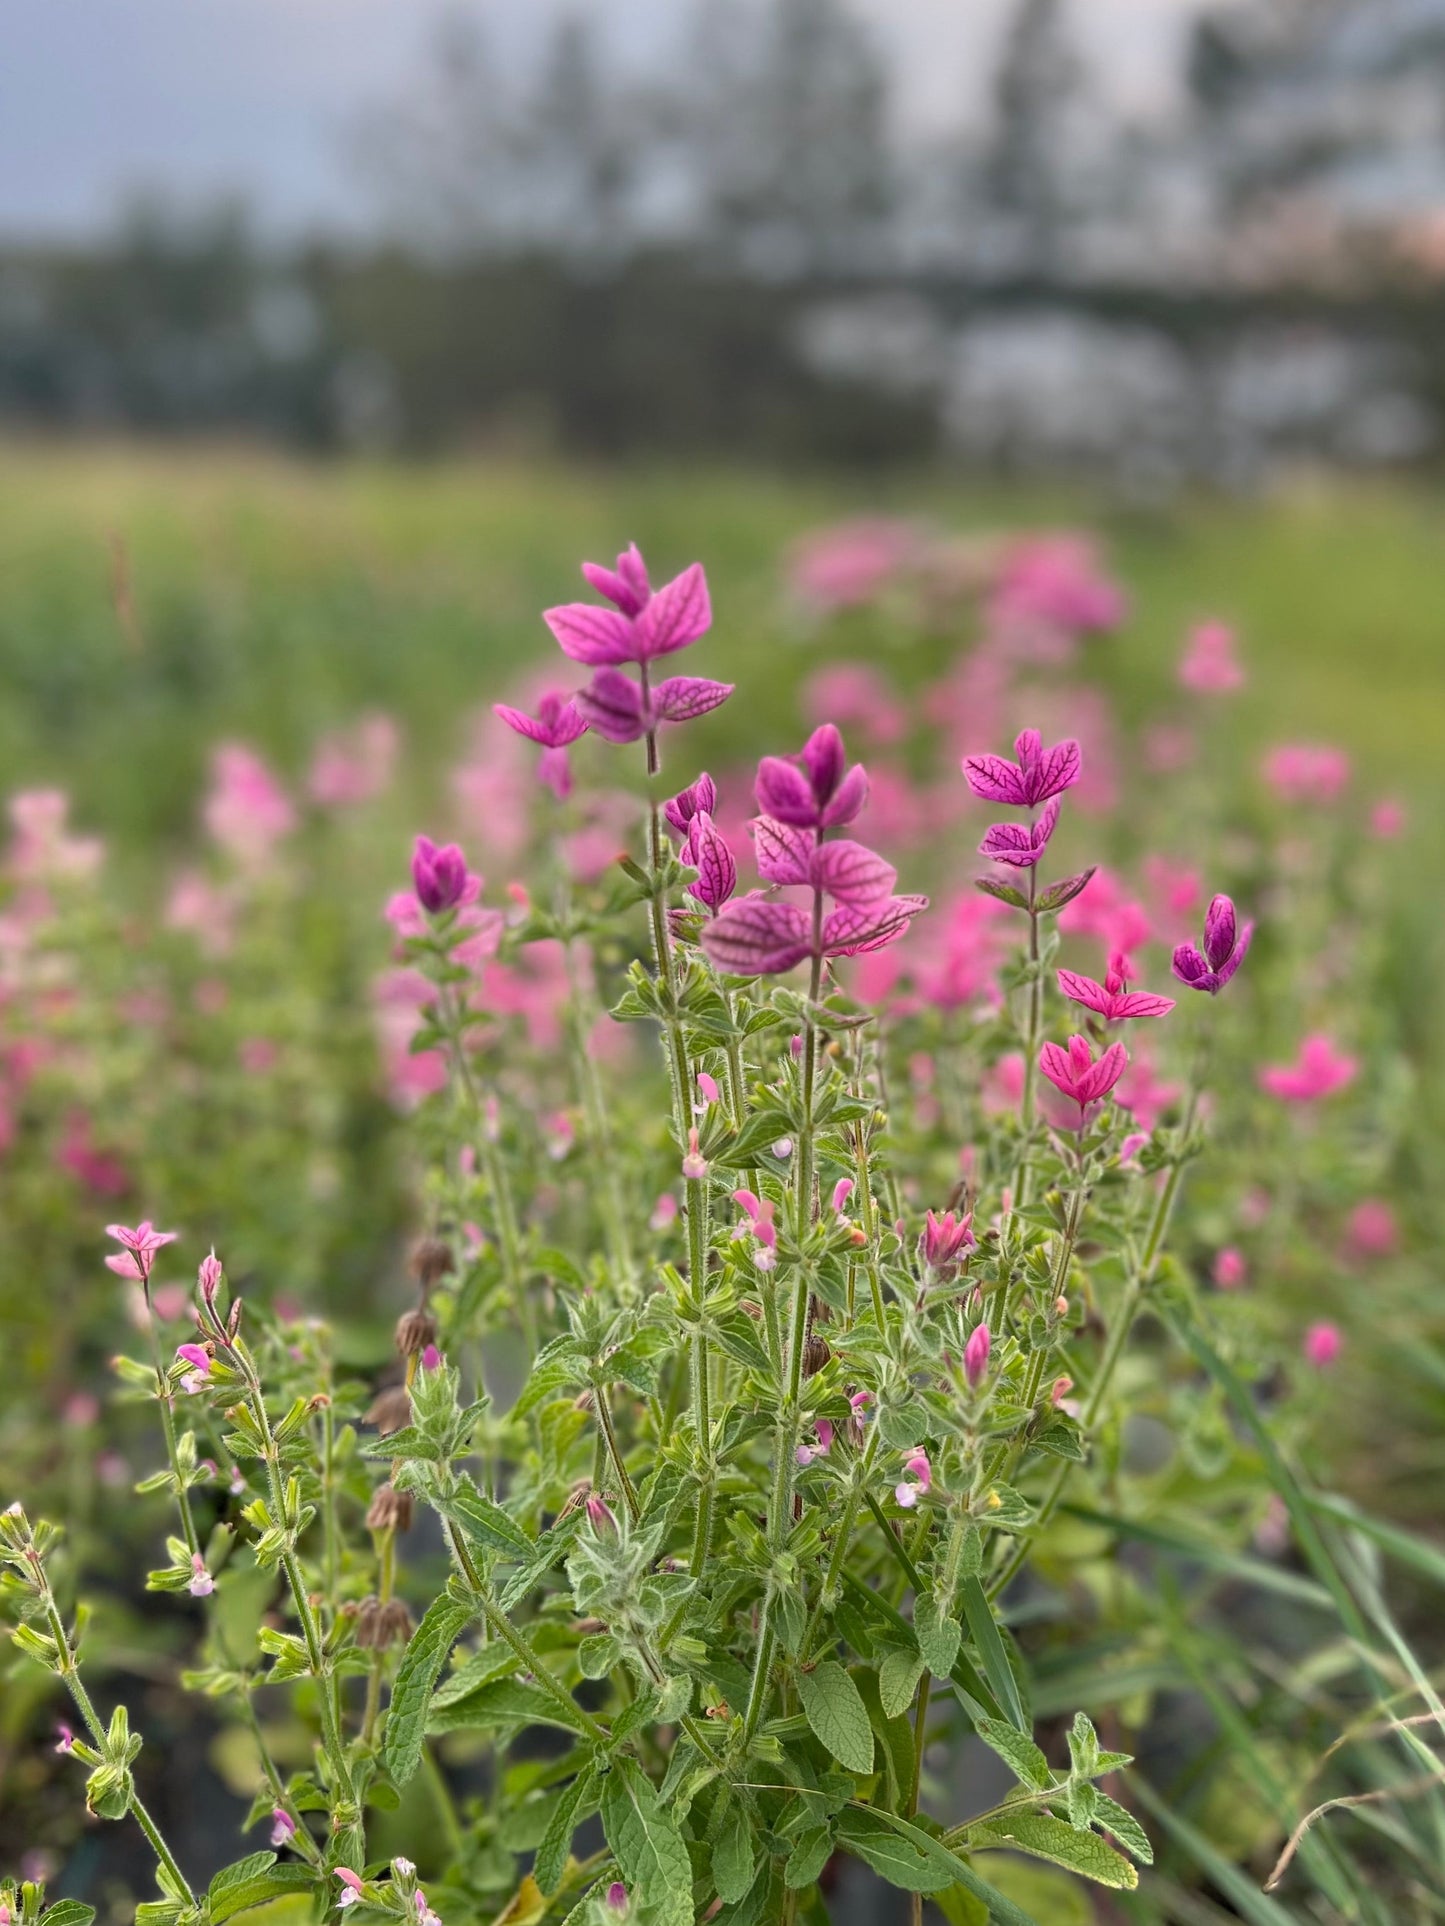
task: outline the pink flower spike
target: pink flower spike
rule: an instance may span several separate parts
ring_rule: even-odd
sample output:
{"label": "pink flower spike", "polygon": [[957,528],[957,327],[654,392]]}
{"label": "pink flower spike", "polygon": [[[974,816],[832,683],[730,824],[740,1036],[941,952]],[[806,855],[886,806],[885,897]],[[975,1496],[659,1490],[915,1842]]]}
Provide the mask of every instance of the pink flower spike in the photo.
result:
{"label": "pink flower spike", "polygon": [[1046,1043],[1040,1052],[1039,1063],[1044,1075],[1067,1097],[1079,1104],[1082,1114],[1090,1104],[1101,1100],[1115,1087],[1128,1064],[1128,1055],[1123,1045],[1118,1042],[1102,1053],[1096,1063],[1087,1040],[1079,1036],[1072,1036],[1067,1049],[1055,1043]]}
{"label": "pink flower spike", "polygon": [[297,1830],[296,1822],[284,1808],[274,1807],[272,1813],[272,1830],[270,1836],[270,1844],[274,1847],[281,1848],[289,1845]]}
{"label": "pink flower spike", "polygon": [[764,757],[758,767],[754,795],[763,814],[782,824],[803,829],[844,826],[859,814],[867,797],[867,776],[860,764],[848,768],[841,735],[834,724],[825,723],[811,735],[796,758]]}
{"label": "pink flower spike", "polygon": [[192,1575],[188,1587],[190,1594],[196,1597],[209,1596],[214,1590],[214,1580],[207,1568],[201,1552],[195,1552],[191,1557]]}
{"label": "pink flower spike", "polygon": [[1297,1061],[1291,1065],[1268,1066],[1259,1072],[1259,1084],[1268,1093],[1286,1102],[1307,1103],[1323,1099],[1348,1086],[1358,1073],[1358,1058],[1338,1051],[1327,1034],[1315,1033],[1304,1038]]}
{"label": "pink flower spike", "polygon": [[700,638],[711,626],[711,606],[704,570],[696,562],[653,594],[641,556],[634,546],[619,557],[615,571],[584,563],[582,572],[588,583],[616,605],[613,610],[579,602],[546,610],[543,618],[566,655],[589,666],[611,666],[626,662],[640,663],[680,650]]}
{"label": "pink flower spike", "polygon": [[970,1386],[976,1388],[983,1378],[987,1370],[991,1347],[991,1337],[988,1324],[982,1323],[975,1328],[964,1349],[964,1365],[967,1381]]}
{"label": "pink flower spike", "polygon": [[923,1237],[923,1258],[928,1270],[941,1273],[952,1270],[977,1245],[972,1230],[972,1211],[960,1215],[950,1211],[940,1216],[929,1210],[926,1215]]}
{"label": "pink flower spike", "polygon": [[1307,1362],[1316,1369],[1323,1370],[1333,1365],[1339,1357],[1343,1348],[1343,1336],[1338,1326],[1330,1321],[1319,1321],[1311,1324],[1306,1331],[1303,1343],[1303,1352]]}
{"label": "pink flower spike", "polygon": [[1163,1017],[1175,1008],[1174,999],[1143,992],[1130,992],[1125,987],[1130,970],[1127,957],[1120,952],[1110,958],[1104,985],[1070,970],[1060,969],[1057,973],[1059,985],[1065,996],[1104,1017],[1106,1021],[1123,1021],[1136,1018]]}
{"label": "pink flower spike", "polygon": [[334,1869],[336,1877],[342,1882],[342,1890],[338,1897],[337,1904],[343,1909],[355,1904],[365,1891],[364,1881],[349,1868],[339,1867]]}
{"label": "pink flower spike", "polygon": [[999,802],[1018,807],[1032,808],[1074,786],[1083,770],[1079,743],[1071,738],[1045,750],[1038,730],[1024,729],[1014,742],[1017,763],[992,754],[966,756],[962,767],[973,794],[983,800]]}

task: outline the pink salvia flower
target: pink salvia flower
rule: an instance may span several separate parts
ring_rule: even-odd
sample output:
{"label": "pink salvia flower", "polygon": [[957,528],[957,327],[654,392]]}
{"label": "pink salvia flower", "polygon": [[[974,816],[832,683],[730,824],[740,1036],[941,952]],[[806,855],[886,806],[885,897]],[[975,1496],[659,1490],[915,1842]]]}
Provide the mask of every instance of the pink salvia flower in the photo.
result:
{"label": "pink salvia flower", "polygon": [[57,1740],[54,1748],[55,1752],[62,1755],[67,1755],[71,1753],[74,1747],[75,1741],[73,1730],[67,1725],[59,1722],[56,1727]]}
{"label": "pink salvia flower", "polygon": [[1232,1246],[1221,1249],[1216,1256],[1212,1269],[1212,1279],[1219,1289],[1228,1291],[1241,1288],[1247,1280],[1247,1267],[1244,1257],[1238,1249]]}
{"label": "pink salvia flower", "polygon": [[1213,898],[1206,914],[1203,951],[1189,943],[1180,944],[1173,953],[1171,968],[1176,979],[1194,989],[1215,995],[1231,980],[1248,952],[1254,929],[1252,920],[1239,927],[1234,903],[1227,895],[1219,894]]}
{"label": "pink salvia flower", "polygon": [[1286,744],[1277,746],[1267,754],[1263,766],[1264,780],[1280,799],[1288,803],[1326,805],[1336,800],[1348,785],[1352,771],[1350,759],[1344,751],[1327,745]]}
{"label": "pink salvia flower", "polygon": [[192,1596],[201,1597],[210,1595],[214,1590],[214,1581],[206,1566],[205,1560],[199,1551],[191,1556],[192,1575],[189,1581],[188,1590]]}
{"label": "pink salvia flower", "polygon": [[701,1181],[707,1177],[708,1165],[700,1150],[698,1131],[695,1127],[689,1130],[687,1150],[682,1160],[681,1168],[683,1177],[689,1181]]}
{"label": "pink salvia flower", "polygon": [[1380,1198],[1367,1198],[1356,1205],[1347,1220],[1345,1245],[1348,1255],[1356,1259],[1386,1257],[1394,1254],[1399,1244],[1400,1232],[1394,1211],[1388,1202]]}
{"label": "pink salvia flower", "polygon": [[699,810],[692,818],[680,853],[682,861],[698,871],[697,877],[686,885],[686,892],[712,912],[716,912],[734,893],[737,883],[736,859],[727,840],[716,827],[709,813]]}
{"label": "pink salvia flower", "polygon": [[1191,630],[1178,670],[1178,679],[1182,686],[1194,693],[1207,694],[1230,694],[1245,686],[1245,672],[1235,656],[1235,633],[1229,626],[1217,622],[1206,622]]}
{"label": "pink salvia flower", "polygon": [[694,783],[663,804],[664,816],[673,829],[685,838],[690,825],[698,814],[715,815],[718,801],[716,785],[708,773],[703,772]]}
{"label": "pink salvia flower", "polygon": [[916,1505],[920,1494],[926,1494],[931,1488],[931,1465],[926,1452],[920,1448],[909,1454],[904,1465],[906,1476],[895,1488],[895,1497],[900,1506],[909,1510]]}
{"label": "pink salvia flower", "polygon": [[831,1421],[825,1418],[819,1418],[816,1422],[815,1429],[818,1442],[817,1449],[820,1455],[826,1455],[831,1449],[834,1438],[834,1427]]}
{"label": "pink salvia flower", "polygon": [[133,1229],[120,1225],[108,1225],[105,1233],[124,1247],[121,1253],[107,1255],[104,1261],[107,1267],[119,1276],[147,1285],[159,1250],[177,1239],[178,1233],[157,1232],[147,1219]]}
{"label": "pink salvia flower", "polygon": [[586,731],[588,724],[572,697],[562,691],[550,690],[540,695],[536,717],[507,704],[494,704],[494,713],[512,730],[541,746],[543,753],[538,766],[538,775],[560,801],[571,793],[572,780],[567,748]]}
{"label": "pink salvia flower", "polygon": [[297,1831],[296,1822],[284,1808],[274,1807],[271,1815],[273,1823],[269,1843],[274,1847],[281,1848],[290,1844]]}
{"label": "pink salvia flower", "polygon": [[611,610],[580,602],[546,610],[543,618],[563,650],[571,658],[592,667],[610,667],[625,663],[642,663],[687,647],[706,633],[711,624],[711,605],[703,566],[695,562],[654,594],[641,556],[635,544],[617,558],[615,570],[594,563],[582,563],[582,572],[589,585],[614,605]]}
{"label": "pink salvia flower", "polygon": [[1129,992],[1125,986],[1131,972],[1128,958],[1121,952],[1110,957],[1104,985],[1070,970],[1060,969],[1057,973],[1060,987],[1066,997],[1101,1015],[1108,1021],[1164,1016],[1175,1008],[1174,999],[1143,992]]}
{"label": "pink salvia flower", "polygon": [[349,1868],[337,1867],[334,1874],[342,1883],[342,1890],[338,1897],[337,1904],[339,1908],[345,1909],[355,1904],[364,1894],[365,1888],[363,1880]]}
{"label": "pink salvia flower", "polygon": [[1358,1072],[1358,1059],[1338,1050],[1327,1035],[1315,1033],[1305,1037],[1295,1064],[1268,1066],[1259,1072],[1259,1083],[1266,1092],[1286,1102],[1303,1103],[1314,1102],[1334,1094],[1352,1082]]}
{"label": "pink salvia flower", "polygon": [[603,1536],[616,1535],[618,1530],[617,1518],[605,1501],[596,1492],[588,1493],[585,1503],[586,1515],[595,1532]]}
{"label": "pink salvia flower", "polygon": [[733,685],[695,677],[669,677],[644,693],[640,684],[615,668],[600,668],[591,683],[574,697],[575,706],[593,731],[615,745],[625,745],[654,733],[661,724],[691,721],[721,705],[733,691]]}
{"label": "pink salvia flower", "polygon": [[696,1079],[697,1087],[705,1105],[714,1105],[719,1101],[720,1091],[716,1081],[708,1072],[698,1072]]}
{"label": "pink salvia flower", "polygon": [[1114,1088],[1128,1065],[1128,1055],[1122,1042],[1113,1044],[1095,1061],[1089,1044],[1085,1038],[1076,1035],[1070,1038],[1067,1048],[1056,1043],[1045,1043],[1040,1053],[1039,1064],[1044,1074],[1064,1095],[1080,1105],[1081,1117],[1090,1105],[1102,1099]]}
{"label": "pink salvia flower", "polygon": [[750,1221],[748,1226],[740,1227],[744,1234],[749,1228],[758,1245],[754,1260],[760,1270],[769,1271],[776,1265],[777,1234],[774,1222],[774,1206],[772,1200],[761,1199],[754,1193],[744,1188],[732,1192],[733,1200],[742,1207]]}
{"label": "pink salvia flower", "polygon": [[981,799],[1031,809],[1075,785],[1083,769],[1079,742],[1069,738],[1045,750],[1038,729],[1024,729],[1015,740],[1016,763],[992,754],[966,756],[962,766],[972,792]]}
{"label": "pink salvia flower", "polygon": [[430,914],[440,914],[459,905],[466,895],[469,878],[465,857],[459,846],[452,844],[439,846],[422,834],[415,839],[412,861],[412,878],[417,899]]}
{"label": "pink salvia flower", "polygon": [[1041,860],[1057,824],[1061,806],[1056,796],[1047,805],[1036,823],[1030,826],[1008,823],[992,824],[979,847],[979,853],[995,861],[1017,868],[1032,868]]}
{"label": "pink salvia flower", "polygon": [[954,1269],[966,1254],[975,1248],[976,1242],[972,1229],[972,1211],[960,1215],[950,1211],[938,1216],[930,1209],[926,1214],[925,1227],[922,1241],[924,1262],[929,1270],[940,1273]]}
{"label": "pink salvia flower", "polygon": [[1338,1326],[1330,1321],[1320,1321],[1311,1324],[1306,1331],[1303,1342],[1303,1352],[1307,1362],[1316,1369],[1324,1370],[1336,1362],[1343,1349],[1343,1336]]}
{"label": "pink salvia flower", "polygon": [[986,1374],[991,1348],[991,1335],[987,1323],[982,1323],[975,1328],[964,1349],[964,1367],[968,1385],[976,1388]]}
{"label": "pink salvia flower", "polygon": [[868,789],[866,772],[859,763],[847,768],[843,742],[837,727],[829,722],[816,729],[795,758],[764,757],[759,765],[754,792],[760,810],[769,818],[794,828],[813,829],[845,826],[857,816],[866,802]]}
{"label": "pink salvia flower", "polygon": [[832,1209],[836,1215],[842,1215],[846,1207],[854,1187],[854,1179],[845,1177],[838,1180],[834,1187],[831,1201]]}

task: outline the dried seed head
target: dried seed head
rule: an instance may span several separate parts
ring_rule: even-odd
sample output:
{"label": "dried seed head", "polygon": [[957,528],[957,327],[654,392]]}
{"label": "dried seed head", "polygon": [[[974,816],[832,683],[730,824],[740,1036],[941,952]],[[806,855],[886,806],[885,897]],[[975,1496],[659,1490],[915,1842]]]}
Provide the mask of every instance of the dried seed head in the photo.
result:
{"label": "dried seed head", "polygon": [[404,1358],[422,1354],[428,1346],[436,1343],[438,1332],[437,1320],[427,1309],[417,1308],[405,1312],[399,1319],[395,1328],[394,1340],[397,1353]]}
{"label": "dried seed head", "polygon": [[816,1333],[811,1333],[806,1340],[803,1358],[803,1376],[808,1377],[815,1375],[825,1367],[832,1355],[831,1350],[826,1340]]}
{"label": "dried seed head", "polygon": [[373,1495],[365,1520],[368,1529],[375,1531],[392,1529],[404,1532],[410,1529],[413,1520],[414,1506],[412,1495],[408,1492],[397,1491],[389,1482],[380,1486]]}
{"label": "dried seed head", "polygon": [[411,1422],[411,1403],[409,1393],[404,1385],[395,1385],[380,1391],[364,1415],[364,1422],[374,1426],[384,1436],[399,1430]]}
{"label": "dried seed head", "polygon": [[382,1603],[378,1598],[372,1597],[362,1602],[356,1614],[354,1636],[356,1645],[364,1649],[378,1649],[387,1642],[381,1635]]}
{"label": "dried seed head", "polygon": [[429,1292],[439,1281],[451,1273],[453,1266],[453,1254],[450,1246],[444,1239],[434,1236],[426,1236],[418,1239],[410,1254],[409,1267],[412,1275],[424,1292]]}
{"label": "dried seed head", "polygon": [[405,1603],[398,1599],[392,1599],[383,1606],[380,1617],[381,1642],[386,1645],[403,1644],[410,1638],[413,1627],[411,1615]]}

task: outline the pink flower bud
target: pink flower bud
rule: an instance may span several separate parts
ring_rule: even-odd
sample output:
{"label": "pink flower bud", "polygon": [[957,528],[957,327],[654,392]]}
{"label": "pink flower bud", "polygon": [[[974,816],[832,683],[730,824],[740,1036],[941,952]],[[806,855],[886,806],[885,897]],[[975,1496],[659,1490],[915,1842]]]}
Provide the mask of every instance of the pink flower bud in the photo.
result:
{"label": "pink flower bud", "polygon": [[223,1266],[213,1249],[199,1266],[198,1283],[202,1297],[208,1308],[212,1307],[223,1275]]}
{"label": "pink flower bud", "polygon": [[54,1748],[55,1752],[62,1755],[67,1755],[72,1752],[75,1742],[73,1730],[63,1722],[56,1726],[57,1741]]}
{"label": "pink flower bud", "polygon": [[594,1492],[588,1494],[585,1503],[586,1515],[595,1532],[600,1536],[616,1535],[618,1528],[615,1515],[602,1497]]}
{"label": "pink flower bud", "polygon": [[698,1089],[705,1103],[709,1105],[716,1104],[719,1100],[720,1093],[718,1085],[713,1077],[706,1072],[698,1072],[696,1079]]}
{"label": "pink flower bud", "polygon": [[974,1388],[981,1382],[987,1370],[991,1346],[991,1337],[988,1325],[982,1322],[975,1329],[967,1341],[964,1352],[964,1366],[968,1384]]}
{"label": "pink flower bud", "polygon": [[854,1188],[854,1179],[845,1177],[838,1180],[832,1194],[832,1208],[835,1214],[842,1214]]}
{"label": "pink flower bud", "polygon": [[207,1569],[202,1553],[196,1552],[191,1557],[192,1573],[188,1586],[191,1595],[197,1597],[209,1596],[214,1590],[214,1579]]}
{"label": "pink flower bud", "polygon": [[279,1848],[287,1846],[295,1835],[297,1829],[295,1821],[285,1809],[276,1806],[271,1813],[273,1823],[270,1838],[271,1846]]}
{"label": "pink flower bud", "polygon": [[1212,1269],[1212,1278],[1217,1287],[1225,1291],[1238,1289],[1246,1282],[1247,1270],[1245,1259],[1236,1247],[1227,1247],[1218,1251]]}
{"label": "pink flower bud", "polygon": [[630,1902],[627,1888],[623,1882],[619,1880],[611,1883],[608,1889],[605,1902],[608,1910],[621,1919],[625,1919],[630,1911]]}
{"label": "pink flower bud", "polygon": [[683,1158],[681,1168],[683,1177],[688,1181],[702,1181],[708,1175],[708,1165],[700,1150],[699,1134],[696,1128],[691,1128],[688,1135],[688,1149]]}
{"label": "pink flower bud", "polygon": [[422,1368],[427,1371],[433,1371],[441,1368],[444,1362],[442,1354],[435,1343],[429,1343],[423,1351],[421,1359]]}
{"label": "pink flower bud", "polygon": [[834,1438],[834,1427],[831,1421],[821,1417],[816,1423],[815,1428],[818,1440],[818,1454],[827,1454],[831,1449]]}
{"label": "pink flower bud", "polygon": [[176,1357],[191,1365],[195,1373],[204,1376],[209,1373],[213,1361],[210,1354],[201,1344],[187,1343],[177,1347]]}
{"label": "pink flower bud", "polygon": [[1073,1387],[1073,1379],[1067,1375],[1059,1375],[1052,1384],[1050,1395],[1051,1403],[1056,1407],[1060,1405]]}

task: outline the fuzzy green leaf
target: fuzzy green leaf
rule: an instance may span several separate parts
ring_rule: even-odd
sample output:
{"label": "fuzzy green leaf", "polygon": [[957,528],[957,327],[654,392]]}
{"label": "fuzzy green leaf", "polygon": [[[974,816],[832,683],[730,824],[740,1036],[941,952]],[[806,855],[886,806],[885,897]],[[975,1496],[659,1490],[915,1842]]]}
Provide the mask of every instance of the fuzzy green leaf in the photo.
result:
{"label": "fuzzy green leaf", "polygon": [[398,1784],[405,1783],[414,1774],[420,1762],[432,1693],[451,1647],[470,1620],[471,1613],[445,1592],[433,1602],[410,1639],[393,1686],[386,1723],[382,1755],[387,1774]]}
{"label": "fuzzy green leaf", "polygon": [[1006,1722],[981,1717],[973,1723],[978,1736],[1007,1763],[1022,1783],[1032,1788],[1041,1789],[1050,1785],[1052,1777],[1044,1754],[1031,1738]]}
{"label": "fuzzy green leaf", "polygon": [[604,1832],[626,1883],[631,1888],[643,1912],[659,1926],[693,1926],[692,1873],[687,1848],[670,1813],[661,1808],[653,1785],[634,1761],[622,1755],[614,1760],[603,1784],[601,1807]]}
{"label": "fuzzy green leaf", "polygon": [[561,1884],[574,1831],[596,1799],[596,1772],[589,1765],[563,1792],[537,1848],[532,1874],[542,1892],[550,1896]]}
{"label": "fuzzy green leaf", "polygon": [[864,1703],[855,1683],[843,1667],[834,1660],[825,1660],[810,1672],[799,1672],[797,1683],[803,1709],[811,1729],[828,1751],[850,1771],[862,1774],[873,1770],[873,1733]]}
{"label": "fuzzy green leaf", "polygon": [[1131,1890],[1138,1886],[1138,1873],[1128,1861],[1095,1833],[1079,1831],[1064,1821],[1035,1811],[1004,1814],[987,1825],[971,1829],[970,1846],[977,1848],[992,1846],[1010,1847],[1054,1863],[1106,1887]]}

